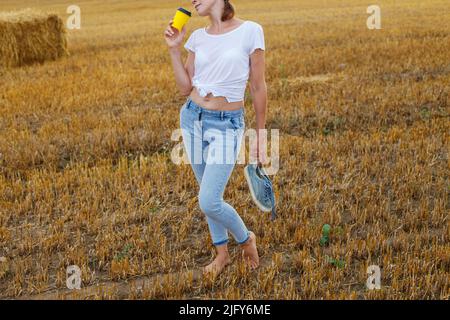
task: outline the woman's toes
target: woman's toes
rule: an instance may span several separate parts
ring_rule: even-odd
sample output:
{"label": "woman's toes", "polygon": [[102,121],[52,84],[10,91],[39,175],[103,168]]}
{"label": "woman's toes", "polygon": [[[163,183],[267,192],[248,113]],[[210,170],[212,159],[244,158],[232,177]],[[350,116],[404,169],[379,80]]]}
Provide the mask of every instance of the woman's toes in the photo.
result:
{"label": "woman's toes", "polygon": [[246,261],[253,270],[259,266],[259,258],[256,245],[256,237],[254,233],[250,231],[249,240],[244,244],[243,245],[243,256]]}
{"label": "woman's toes", "polygon": [[230,261],[229,257],[225,258],[217,258],[212,262],[208,265],[203,268],[203,272],[205,273],[209,273],[218,274],[223,271],[223,270],[230,262]]}

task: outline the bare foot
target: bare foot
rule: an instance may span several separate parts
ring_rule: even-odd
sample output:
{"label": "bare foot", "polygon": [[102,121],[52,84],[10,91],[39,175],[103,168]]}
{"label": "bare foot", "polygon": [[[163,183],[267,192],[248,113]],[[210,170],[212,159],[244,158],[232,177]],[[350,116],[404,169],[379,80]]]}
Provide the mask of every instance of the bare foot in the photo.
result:
{"label": "bare foot", "polygon": [[216,256],[216,258],[208,265],[203,268],[203,273],[206,274],[211,274],[217,275],[223,271],[223,270],[231,261],[228,255],[226,256]]}
{"label": "bare foot", "polygon": [[256,245],[256,237],[254,233],[250,231],[249,239],[245,243],[241,245],[243,249],[242,253],[244,258],[248,264],[252,269],[256,269],[259,265],[259,258]]}

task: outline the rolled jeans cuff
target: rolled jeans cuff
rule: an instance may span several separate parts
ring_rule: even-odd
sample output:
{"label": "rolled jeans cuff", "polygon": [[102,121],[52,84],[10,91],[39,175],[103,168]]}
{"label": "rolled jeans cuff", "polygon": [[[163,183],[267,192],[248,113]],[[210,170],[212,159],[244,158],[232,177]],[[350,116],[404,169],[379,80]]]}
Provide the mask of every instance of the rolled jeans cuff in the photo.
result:
{"label": "rolled jeans cuff", "polygon": [[247,233],[247,237],[245,238],[246,239],[240,242],[238,240],[238,244],[241,244],[239,245],[243,244],[248,241],[249,237],[250,237],[250,233],[248,231]]}
{"label": "rolled jeans cuff", "polygon": [[225,244],[228,242],[228,239],[223,240],[218,242],[213,243],[214,246],[217,246]]}

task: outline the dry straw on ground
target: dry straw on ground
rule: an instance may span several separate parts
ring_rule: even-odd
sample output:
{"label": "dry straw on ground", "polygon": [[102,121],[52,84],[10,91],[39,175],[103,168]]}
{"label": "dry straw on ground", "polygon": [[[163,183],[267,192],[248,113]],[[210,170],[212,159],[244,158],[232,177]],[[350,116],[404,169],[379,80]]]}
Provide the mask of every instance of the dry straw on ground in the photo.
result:
{"label": "dry straw on ground", "polygon": [[[253,273],[242,267],[239,248],[230,236],[230,252],[233,263],[214,281],[197,278],[195,271],[210,262],[214,253],[205,218],[198,205],[198,185],[190,165],[171,162],[171,152],[181,140],[171,141],[172,132],[179,128],[179,113],[186,97],[179,95],[163,31],[180,2],[173,0],[133,0],[111,1],[91,0],[82,2],[82,29],[68,32],[72,56],[54,63],[7,69],[0,77],[0,299],[365,299],[450,299],[449,135],[450,131],[450,13],[447,0],[382,1],[382,30],[367,30],[367,0],[326,0],[233,0],[239,18],[256,21],[264,27],[266,46],[266,80],[268,91],[267,129],[280,129],[280,169],[273,177],[279,219],[272,222],[252,202],[241,164],[236,165],[223,197],[235,207],[248,227],[257,235],[262,265]],[[69,265],[78,265],[82,276],[81,290],[68,291],[66,270]],[[367,289],[367,266],[378,265],[381,270],[381,290]],[[59,17],[67,17],[64,1],[38,1],[42,11],[58,10]],[[35,5],[35,0],[0,0],[0,11]],[[255,128],[256,119],[251,97],[247,94],[245,128]],[[207,18],[193,14],[184,42],[193,31],[208,24]],[[319,246],[324,223],[332,226],[328,246]],[[184,62],[188,52],[182,48]]]}
{"label": "dry straw on ground", "polygon": [[0,12],[0,67],[15,67],[38,62],[43,62],[49,60],[54,60],[68,54],[67,49],[66,33],[62,19],[55,14],[42,12],[30,9],[25,9],[20,11]]}

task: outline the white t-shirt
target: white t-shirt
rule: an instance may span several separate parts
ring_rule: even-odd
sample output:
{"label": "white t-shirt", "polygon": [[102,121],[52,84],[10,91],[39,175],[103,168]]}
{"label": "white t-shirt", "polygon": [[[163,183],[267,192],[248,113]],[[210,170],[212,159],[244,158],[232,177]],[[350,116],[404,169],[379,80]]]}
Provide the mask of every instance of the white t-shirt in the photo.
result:
{"label": "white t-shirt", "polygon": [[224,34],[217,35],[213,35],[206,32],[205,28],[201,28],[194,30],[183,47],[195,53],[194,72],[192,80],[193,84],[197,89],[202,98],[211,92],[213,96],[224,96],[228,102],[235,102],[244,100],[245,91],[250,71],[250,56],[258,47],[265,51],[265,46],[264,35],[262,26],[255,22],[247,20],[243,22],[240,26]]}

